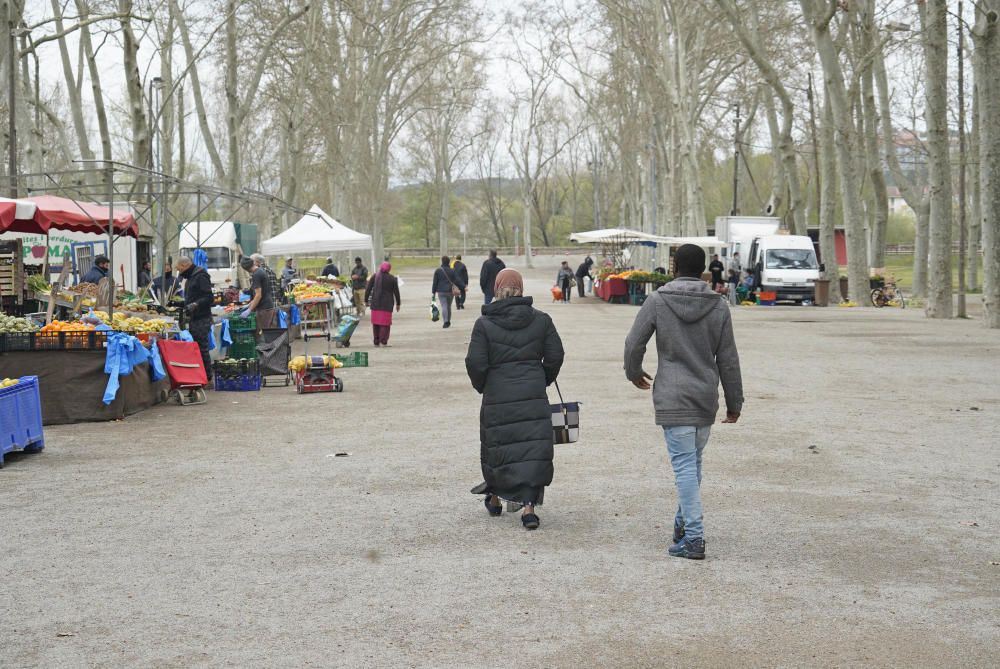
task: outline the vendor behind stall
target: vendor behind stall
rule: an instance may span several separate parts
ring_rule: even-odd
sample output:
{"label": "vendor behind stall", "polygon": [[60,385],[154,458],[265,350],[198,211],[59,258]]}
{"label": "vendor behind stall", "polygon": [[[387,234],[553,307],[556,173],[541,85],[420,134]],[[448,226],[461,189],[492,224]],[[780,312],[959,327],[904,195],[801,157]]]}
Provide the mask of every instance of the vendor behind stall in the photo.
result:
{"label": "vendor behind stall", "polygon": [[91,269],[82,276],[81,283],[89,283],[98,284],[104,278],[108,276],[110,261],[105,255],[99,255],[95,258]]}
{"label": "vendor behind stall", "polygon": [[208,380],[212,381],[212,367],[209,352],[209,341],[213,322],[211,308],[214,300],[210,275],[206,270],[194,264],[191,259],[183,256],[176,261],[176,268],[180,276],[184,281],[184,306],[188,319],[188,330],[199,347]]}
{"label": "vendor behind stall", "polygon": [[332,257],[326,257],[326,264],[321,271],[320,276],[332,276],[336,277],[340,275],[340,270],[335,264]]}
{"label": "vendor behind stall", "polygon": [[248,318],[252,312],[256,314],[258,332],[265,328],[274,328],[275,312],[275,305],[272,294],[271,285],[267,272],[257,264],[252,257],[244,257],[240,262],[242,268],[251,274],[251,301],[240,314],[242,318]]}

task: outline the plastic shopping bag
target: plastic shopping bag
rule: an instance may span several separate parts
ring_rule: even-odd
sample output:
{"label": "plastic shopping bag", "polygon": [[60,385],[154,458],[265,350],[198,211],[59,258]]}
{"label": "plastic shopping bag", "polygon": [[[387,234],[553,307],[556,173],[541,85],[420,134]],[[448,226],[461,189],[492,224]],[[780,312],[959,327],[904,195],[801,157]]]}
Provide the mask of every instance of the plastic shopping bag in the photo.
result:
{"label": "plastic shopping bag", "polygon": [[440,318],[440,310],[436,302],[436,298],[432,298],[430,305],[430,318],[433,322],[437,322]]}

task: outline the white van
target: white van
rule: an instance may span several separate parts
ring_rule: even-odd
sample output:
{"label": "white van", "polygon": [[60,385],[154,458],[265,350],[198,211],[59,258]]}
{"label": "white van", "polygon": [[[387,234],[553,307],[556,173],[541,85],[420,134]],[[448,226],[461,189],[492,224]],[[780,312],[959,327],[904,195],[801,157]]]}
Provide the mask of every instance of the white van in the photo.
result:
{"label": "white van", "polygon": [[813,242],[808,236],[784,235],[772,235],[755,238],[751,244],[747,268],[752,268],[756,275],[755,283],[761,291],[775,292],[778,301],[793,301],[800,302],[814,299],[815,281],[820,278],[820,269]]}
{"label": "white van", "polygon": [[[248,255],[256,251],[256,226],[228,221],[202,221],[185,223],[179,231],[179,249],[182,256],[193,257],[196,249],[201,249],[206,253],[208,270],[214,289],[224,289],[230,285],[240,285],[243,289],[248,286],[240,284],[241,279],[245,280],[239,269],[239,260],[244,254]],[[241,232],[245,232],[248,227],[253,227],[253,242],[251,248],[245,248],[241,243]]]}

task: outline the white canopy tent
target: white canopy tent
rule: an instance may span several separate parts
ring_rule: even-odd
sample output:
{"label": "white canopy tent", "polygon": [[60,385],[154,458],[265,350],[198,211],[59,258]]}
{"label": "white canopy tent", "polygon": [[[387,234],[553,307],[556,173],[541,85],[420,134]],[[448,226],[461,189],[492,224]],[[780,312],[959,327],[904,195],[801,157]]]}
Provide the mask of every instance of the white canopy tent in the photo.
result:
{"label": "white canopy tent", "polygon": [[316,255],[338,251],[352,251],[366,249],[374,251],[371,235],[358,232],[347,227],[330,216],[317,205],[313,205],[300,220],[283,232],[261,243],[261,253],[269,256]]}

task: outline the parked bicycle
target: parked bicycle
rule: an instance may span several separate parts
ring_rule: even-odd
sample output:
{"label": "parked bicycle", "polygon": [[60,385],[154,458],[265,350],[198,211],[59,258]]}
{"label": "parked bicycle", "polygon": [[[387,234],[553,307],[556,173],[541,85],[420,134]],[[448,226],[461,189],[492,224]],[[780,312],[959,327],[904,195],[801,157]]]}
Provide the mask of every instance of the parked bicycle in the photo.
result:
{"label": "parked bicycle", "polygon": [[904,295],[901,289],[897,287],[894,282],[885,282],[884,284],[874,287],[871,291],[871,302],[876,308],[880,308],[888,306],[894,307],[905,308],[906,304]]}

